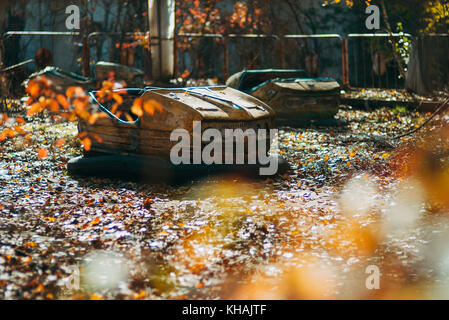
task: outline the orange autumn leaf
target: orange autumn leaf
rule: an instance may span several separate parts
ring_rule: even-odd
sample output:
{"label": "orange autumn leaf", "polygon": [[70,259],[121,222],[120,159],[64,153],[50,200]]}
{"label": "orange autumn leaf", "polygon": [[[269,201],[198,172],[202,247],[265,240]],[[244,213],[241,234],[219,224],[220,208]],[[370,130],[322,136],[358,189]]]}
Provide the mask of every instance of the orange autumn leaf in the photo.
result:
{"label": "orange autumn leaf", "polygon": [[66,142],[64,138],[59,138],[61,139],[56,140],[56,145],[60,147],[62,147],[65,143]]}
{"label": "orange autumn leaf", "polygon": [[14,138],[16,134],[14,130],[10,128],[8,128],[4,130],[3,133],[4,134],[5,134],[7,138]]}
{"label": "orange autumn leaf", "polygon": [[200,289],[204,287],[204,284],[202,283],[198,283],[196,286],[197,289]]}
{"label": "orange autumn leaf", "polygon": [[110,111],[112,114],[116,114],[116,112],[119,106],[117,103],[114,103],[114,104],[110,110]]}
{"label": "orange autumn leaf", "polygon": [[73,97],[75,93],[74,87],[69,87],[66,91],[66,95],[69,99]]}
{"label": "orange autumn leaf", "polygon": [[186,70],[182,73],[181,77],[184,79],[188,78],[190,74],[190,71]]}
{"label": "orange autumn leaf", "polygon": [[6,136],[3,132],[1,133],[0,134],[0,142],[4,141],[4,139],[5,141],[7,137]]}
{"label": "orange autumn leaf", "polygon": [[18,126],[15,126],[14,129],[17,133],[24,134],[25,132],[22,127]]}
{"label": "orange autumn leaf", "polygon": [[17,123],[20,124],[24,124],[25,122],[25,120],[23,118],[19,117],[17,117],[16,120]]}
{"label": "orange autumn leaf", "polygon": [[45,286],[44,288],[43,284],[39,284],[34,290],[34,293],[41,293],[45,291]]}
{"label": "orange autumn leaf", "polygon": [[88,121],[91,125],[95,124],[95,123],[99,117],[100,115],[100,113],[93,113],[95,114],[91,114]]}
{"label": "orange autumn leaf", "polygon": [[33,103],[27,111],[27,115],[29,115],[30,116],[35,114],[39,112],[41,108],[41,107],[40,103],[36,102],[37,103]]}
{"label": "orange autumn leaf", "polygon": [[127,120],[127,121],[131,122],[135,121],[134,120],[129,113],[125,112],[124,115]]}
{"label": "orange autumn leaf", "polygon": [[98,217],[97,217],[92,221],[89,223],[92,225],[96,225],[100,222],[100,218]]}
{"label": "orange autumn leaf", "polygon": [[59,105],[57,101],[53,99],[47,99],[47,105],[50,111],[50,112],[57,113],[59,112]]}
{"label": "orange autumn leaf", "polygon": [[81,132],[78,134],[78,138],[82,140],[83,139],[87,137],[87,132]]}
{"label": "orange autumn leaf", "polygon": [[135,299],[142,299],[146,297],[146,293],[145,290],[141,290],[141,292],[135,296]]}
{"label": "orange autumn leaf", "polygon": [[135,99],[131,108],[131,112],[140,117],[144,116],[143,115],[142,102],[142,98],[138,98],[136,99]]}
{"label": "orange autumn leaf", "polygon": [[96,93],[96,96],[101,99],[102,99],[107,95],[109,96],[112,89],[114,85],[112,82],[108,81],[103,81],[102,86],[102,87],[99,92]]}
{"label": "orange autumn leaf", "polygon": [[123,103],[123,99],[121,95],[118,93],[114,92],[112,95],[113,99],[120,105]]}
{"label": "orange autumn leaf", "polygon": [[66,110],[69,108],[69,103],[65,96],[61,94],[58,94],[56,98],[59,104]]}
{"label": "orange autumn leaf", "polygon": [[144,103],[144,111],[153,116],[156,110],[162,113],[164,109],[160,103],[154,100],[146,100]]}
{"label": "orange autumn leaf", "polygon": [[87,101],[83,99],[75,99],[73,103],[75,107],[76,112],[81,113],[85,109],[87,105]]}
{"label": "orange autumn leaf", "polygon": [[38,156],[40,159],[44,159],[48,157],[48,151],[44,148],[40,148],[38,151]]}
{"label": "orange autumn leaf", "polygon": [[39,94],[40,88],[39,84],[35,81],[30,81],[26,89],[26,92],[29,93],[32,98],[36,98]]}
{"label": "orange autumn leaf", "polygon": [[90,138],[87,137],[83,139],[82,142],[84,146],[84,148],[86,151],[90,151],[92,144],[92,140],[91,142]]}
{"label": "orange autumn leaf", "polygon": [[100,136],[96,134],[93,134],[91,135],[93,139],[99,143],[102,143],[103,141],[103,140]]}
{"label": "orange autumn leaf", "polygon": [[66,91],[66,95],[69,99],[75,96],[83,96],[84,94],[84,90],[80,87],[69,87]]}

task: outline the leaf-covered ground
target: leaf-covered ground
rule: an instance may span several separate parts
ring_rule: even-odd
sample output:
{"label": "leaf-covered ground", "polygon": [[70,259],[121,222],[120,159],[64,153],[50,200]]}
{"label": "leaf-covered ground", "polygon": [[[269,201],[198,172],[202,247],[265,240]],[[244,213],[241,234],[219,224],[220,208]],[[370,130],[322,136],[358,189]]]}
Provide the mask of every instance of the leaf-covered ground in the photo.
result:
{"label": "leaf-covered ground", "polygon": [[[81,148],[74,138],[77,133],[75,124],[35,120],[26,125],[26,129],[33,132],[32,141],[17,137],[0,144],[0,299],[141,299],[226,298],[308,298],[425,297],[429,294],[448,295],[437,286],[444,278],[428,253],[437,251],[428,249],[431,237],[448,229],[444,214],[429,212],[414,185],[398,178],[391,163],[398,151],[397,147],[408,143],[406,138],[389,145],[380,143],[370,136],[392,137],[423,122],[425,115],[385,109],[368,112],[343,107],[337,116],[343,121],[333,127],[280,128],[280,152],[291,164],[292,172],[272,179],[248,180],[233,176],[216,176],[175,186],[147,184],[120,180],[70,177],[65,169],[67,160],[81,153]],[[380,290],[368,291],[365,286],[367,265],[377,265],[382,273]],[[74,265],[80,269],[80,289],[67,286],[67,278],[73,275]],[[402,217],[401,212],[412,211],[412,218]],[[48,157],[38,154],[40,147],[48,151]],[[412,220],[415,210],[419,214]]]}

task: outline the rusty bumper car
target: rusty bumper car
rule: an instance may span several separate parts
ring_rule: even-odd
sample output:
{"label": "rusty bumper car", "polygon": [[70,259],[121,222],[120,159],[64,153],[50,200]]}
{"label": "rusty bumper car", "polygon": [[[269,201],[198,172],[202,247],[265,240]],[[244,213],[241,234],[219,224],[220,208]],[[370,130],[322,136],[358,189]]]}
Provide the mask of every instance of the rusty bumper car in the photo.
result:
{"label": "rusty bumper car", "polygon": [[56,91],[63,92],[69,87],[75,86],[79,86],[88,91],[91,90],[95,90],[96,84],[113,76],[115,81],[122,81],[128,86],[142,87],[144,83],[144,72],[139,69],[130,67],[115,63],[99,61],[92,68],[93,77],[92,78],[79,75],[73,72],[67,72],[56,66],[48,66],[41,70],[30,75],[27,81],[24,82],[24,86],[26,87],[28,81],[34,78],[40,77],[42,76],[49,80]]}
{"label": "rusty bumper car", "polygon": [[245,70],[231,76],[227,81],[226,85],[251,95],[261,100],[273,108],[276,113],[276,122],[289,124],[332,121],[338,111],[340,103],[340,86],[337,81],[331,78],[312,78],[303,70],[265,69],[267,70]]}
{"label": "rusty bumper car", "polygon": [[[256,130],[273,128],[274,112],[269,106],[254,97],[225,86],[213,87],[165,88],[148,87],[143,89],[126,89],[122,105],[113,107],[113,103],[100,103],[97,99],[95,91],[90,92],[91,99],[98,110],[106,113],[107,117],[100,118],[93,124],[79,120],[79,131],[100,138],[92,141],[91,149],[82,157],[70,160],[67,167],[70,173],[80,175],[122,176],[142,178],[146,180],[157,180],[167,182],[214,172],[232,172],[253,174],[263,165],[259,163],[253,164],[232,164],[195,162],[193,154],[195,135],[211,128],[216,129],[222,133],[227,129]],[[182,129],[188,133],[191,144],[188,163],[174,164],[171,157],[172,148],[179,142],[171,140],[172,131]],[[156,102],[162,109],[150,114],[146,111],[140,116],[135,115],[130,119],[132,105],[136,98],[141,98],[143,104],[148,101]],[[257,149],[263,145],[267,153],[271,144],[270,136],[268,135],[261,140],[257,135]],[[280,170],[285,170],[287,166],[286,161],[280,160]],[[249,155],[249,148],[245,147],[245,158]],[[207,144],[201,139],[201,147]],[[227,152],[223,151],[223,159]]]}

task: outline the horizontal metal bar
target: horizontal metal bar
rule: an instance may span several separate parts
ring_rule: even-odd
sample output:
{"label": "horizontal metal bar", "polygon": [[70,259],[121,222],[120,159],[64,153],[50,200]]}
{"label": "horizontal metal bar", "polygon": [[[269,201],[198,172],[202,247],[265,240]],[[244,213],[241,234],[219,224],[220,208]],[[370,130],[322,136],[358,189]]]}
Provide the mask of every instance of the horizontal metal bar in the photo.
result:
{"label": "horizontal metal bar", "polygon": [[20,35],[27,35],[46,36],[78,36],[82,34],[79,32],[64,32],[44,31],[9,31],[4,34],[4,38],[5,37]]}
{"label": "horizontal metal bar", "polygon": [[349,34],[348,33],[347,38],[362,38],[366,37],[370,38],[375,37],[400,37],[404,36],[408,37],[412,37],[412,35],[407,33],[363,33],[352,33],[354,34]]}
{"label": "horizontal metal bar", "polygon": [[342,38],[340,35],[336,34],[312,34],[308,35],[296,34],[288,34],[290,35],[285,35],[280,38],[291,39],[300,39],[305,38],[303,39],[312,38],[334,38],[342,40]]}
{"label": "horizontal metal bar", "polygon": [[179,34],[176,34],[176,37],[208,37],[219,38],[223,38],[225,37],[221,34],[208,34],[190,33],[183,33]]}
{"label": "horizontal metal bar", "polygon": [[149,33],[137,32],[127,32],[123,33],[117,32],[93,32],[88,35],[88,38],[103,36],[139,36],[146,35]]}
{"label": "horizontal metal bar", "polygon": [[214,34],[184,33],[176,34],[176,37],[206,37],[227,38],[225,37],[234,38],[273,38],[277,39],[284,38],[293,38],[291,39],[298,38],[335,38],[342,39],[341,35],[335,34],[313,34],[309,35],[297,34],[292,34],[280,36],[276,35],[256,34],[230,34],[226,35],[220,34]]}
{"label": "horizontal metal bar", "polygon": [[[148,35],[148,33],[138,33],[134,32],[121,33],[101,32],[93,32],[88,35],[89,40],[95,37],[108,36],[108,37],[119,36],[137,36]],[[150,37],[151,40],[156,40],[163,41],[174,40],[174,38],[166,37]],[[150,41],[150,45],[154,46],[160,44],[155,44]]]}
{"label": "horizontal metal bar", "polygon": [[[176,37],[196,37],[235,38],[271,38],[278,39],[282,38],[287,39],[327,38],[337,38],[341,40],[344,38],[337,34],[290,34],[281,36],[261,34],[230,34],[226,35],[220,34],[210,34],[206,33],[202,34],[196,33],[182,33],[180,34],[176,34]],[[25,35],[36,36],[81,36],[80,32],[45,31],[9,31],[4,34],[4,37]],[[348,38],[359,38],[382,37],[399,37],[403,36],[412,37],[412,35],[407,33],[352,33],[347,35]],[[103,36],[121,36],[146,35],[149,33],[135,32],[120,33],[118,32],[92,32],[87,37],[89,38]],[[151,37],[151,39],[160,40],[174,40],[174,37]],[[425,34],[425,36],[449,36],[449,34]]]}
{"label": "horizontal metal bar", "polygon": [[149,33],[139,32],[126,32],[122,33],[118,32],[93,32],[89,34],[88,37],[104,35],[110,36],[114,36],[127,35],[127,36],[132,35],[145,35]]}
{"label": "horizontal metal bar", "polygon": [[224,39],[225,38],[272,38],[279,39],[279,36],[275,35],[254,34],[230,34],[226,35],[220,34],[210,34],[204,33],[206,34],[192,33],[180,33],[182,34],[177,34],[176,37],[205,37],[220,38]]}
{"label": "horizontal metal bar", "polygon": [[421,34],[417,36],[422,36],[437,37],[448,37],[449,35],[449,33],[434,33],[430,34]]}
{"label": "horizontal metal bar", "polygon": [[29,60],[24,61],[20,63],[10,66],[9,66],[5,68],[0,70],[0,73],[8,72],[9,71],[20,67],[31,63],[34,63],[34,61],[33,59],[29,59]]}
{"label": "horizontal metal bar", "polygon": [[279,38],[279,36],[275,35],[254,34],[230,34],[226,36],[230,38],[273,38],[278,40]]}

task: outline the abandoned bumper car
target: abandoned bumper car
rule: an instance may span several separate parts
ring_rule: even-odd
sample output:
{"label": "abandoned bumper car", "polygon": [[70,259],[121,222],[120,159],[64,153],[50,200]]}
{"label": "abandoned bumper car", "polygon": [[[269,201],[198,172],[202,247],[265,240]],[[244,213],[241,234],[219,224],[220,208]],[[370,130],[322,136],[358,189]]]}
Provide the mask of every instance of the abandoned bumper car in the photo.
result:
{"label": "abandoned bumper car", "polygon": [[87,90],[94,90],[97,83],[101,81],[105,80],[109,77],[113,76],[115,80],[124,82],[127,86],[142,87],[144,82],[144,73],[141,69],[134,68],[119,64],[109,62],[99,61],[92,67],[93,78],[84,77],[75,73],[65,71],[58,67],[54,66],[48,66],[30,75],[24,85],[26,88],[26,83],[30,80],[42,76],[51,81],[56,91],[60,91],[64,92],[68,87],[75,86],[80,86]]}
{"label": "abandoned bumper car", "polygon": [[303,70],[266,69],[268,70],[245,70],[231,76],[227,81],[226,85],[251,95],[263,101],[275,110],[277,122],[287,124],[295,124],[308,123],[317,121],[324,122],[333,120],[339,108],[340,100],[340,86],[337,81],[331,78],[312,78]]}
{"label": "abandoned bumper car", "polygon": [[[134,176],[148,180],[156,180],[171,181],[213,172],[231,172],[262,176],[270,176],[288,168],[286,162],[276,156],[270,156],[268,153],[276,132],[272,128],[274,120],[274,112],[269,106],[253,97],[231,88],[223,86],[213,87],[165,88],[126,89],[122,104],[117,108],[113,102],[100,103],[95,91],[90,92],[91,99],[98,110],[107,114],[107,117],[99,118],[93,125],[83,120],[79,120],[79,131],[91,135],[96,135],[99,139],[92,139],[92,147],[83,155],[68,162],[68,169],[71,174],[92,175],[110,175],[115,173],[119,175]],[[143,105],[147,103],[155,107],[148,112],[143,112],[140,116],[134,115],[131,120],[129,116],[134,102],[139,97]],[[125,113],[129,114],[126,118],[120,115]]]}

